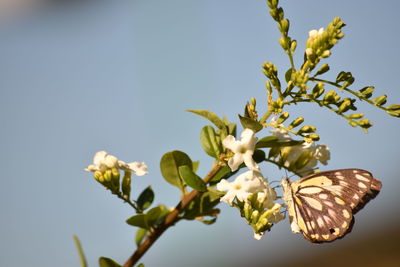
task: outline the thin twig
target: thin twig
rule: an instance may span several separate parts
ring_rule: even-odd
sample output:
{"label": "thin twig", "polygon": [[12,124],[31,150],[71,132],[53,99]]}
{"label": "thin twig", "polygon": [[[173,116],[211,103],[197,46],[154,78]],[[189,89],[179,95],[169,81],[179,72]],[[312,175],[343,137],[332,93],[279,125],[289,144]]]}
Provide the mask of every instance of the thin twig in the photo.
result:
{"label": "thin twig", "polygon": [[[189,193],[185,194],[181,201],[178,204],[154,230],[154,231],[150,233],[128,260],[124,263],[123,267],[131,267],[139,261],[139,260],[163,233],[165,231],[170,227],[174,225],[179,219],[179,215],[188,205],[193,199],[201,193],[198,191],[194,190]],[[213,168],[203,180],[207,183],[215,176],[220,169],[223,166],[219,164],[215,164]]]}

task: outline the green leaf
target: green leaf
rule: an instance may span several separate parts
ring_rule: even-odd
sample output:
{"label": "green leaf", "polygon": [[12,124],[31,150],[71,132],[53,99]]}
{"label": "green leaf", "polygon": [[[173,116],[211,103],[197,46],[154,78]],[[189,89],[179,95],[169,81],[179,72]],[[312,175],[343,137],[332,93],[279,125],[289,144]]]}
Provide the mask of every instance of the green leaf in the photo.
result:
{"label": "green leaf", "polygon": [[218,209],[213,208],[220,203],[219,198],[224,195],[224,193],[211,188],[209,188],[209,191],[197,196],[186,208],[184,213],[183,218],[190,220],[196,219],[197,217],[204,216],[210,216],[215,217],[215,215],[219,213]]}
{"label": "green leaf", "polygon": [[259,140],[256,145],[256,148],[265,148],[282,147],[299,145],[305,142],[302,140],[278,140],[278,138],[274,136],[268,136]]}
{"label": "green leaf", "polygon": [[287,81],[288,83],[291,79],[292,74],[293,70],[294,69],[290,68],[286,71],[285,76],[286,83]]}
{"label": "green leaf", "polygon": [[153,208],[148,211],[146,215],[147,215],[147,222],[150,228],[151,227],[152,227],[159,223],[169,212],[169,211],[164,205],[160,205],[158,206]]}
{"label": "green leaf", "polygon": [[205,126],[202,130],[200,136],[200,142],[203,149],[206,153],[212,157],[217,158],[218,158],[219,154],[223,151],[221,141],[217,134],[216,133],[213,127],[209,126]]}
{"label": "green leaf", "polygon": [[232,172],[229,166],[225,165],[221,167],[221,168],[214,176],[211,180],[210,182],[213,184],[217,183],[218,182],[222,179],[226,179],[235,174],[238,171]]}
{"label": "green leaf", "polygon": [[210,111],[206,110],[186,110],[188,111],[203,117],[207,119],[214,124],[217,128],[222,129],[226,126],[225,125],[221,119],[214,113]]}
{"label": "green leaf", "polygon": [[136,215],[135,215],[126,220],[126,223],[132,226],[141,227],[139,228],[149,229],[149,226],[147,220],[147,214],[138,214]]}
{"label": "green leaf", "polygon": [[137,246],[139,246],[146,235],[148,231],[147,229],[142,228],[138,228],[138,229],[135,236],[135,242]]}
{"label": "green leaf", "polygon": [[272,142],[272,144],[277,141],[278,141],[278,137],[274,136],[267,136],[261,139],[257,142],[255,147],[258,148],[260,148],[271,147],[269,146]]}
{"label": "green leaf", "polygon": [[179,173],[181,177],[185,182],[187,185],[196,190],[200,192],[204,192],[207,191],[207,187],[203,180],[193,172],[191,168],[189,166],[185,165],[186,166],[180,166],[179,169]]}
{"label": "green leaf", "polygon": [[137,202],[138,207],[142,210],[144,210],[148,208],[153,203],[154,197],[154,193],[150,185],[147,188],[143,190],[141,194],[139,196],[136,202]]}
{"label": "green leaf", "polygon": [[243,127],[244,128],[248,128],[254,131],[255,132],[257,132],[263,129],[263,128],[262,124],[257,121],[247,117],[243,117],[240,115],[238,115],[241,123]]}
{"label": "green leaf", "polygon": [[142,263],[140,263],[140,264],[135,267],[144,267],[146,266]]}
{"label": "green leaf", "polygon": [[194,161],[192,162],[193,168],[193,172],[195,172],[196,173],[199,167],[200,163],[200,161]]}
{"label": "green leaf", "polygon": [[121,265],[117,263],[113,260],[109,258],[104,257],[100,257],[99,260],[99,266],[102,267],[121,267]]}
{"label": "green leaf", "polygon": [[78,237],[74,235],[73,237],[77,248],[80,259],[81,265],[81,267],[86,267],[88,266],[87,263],[84,253],[82,248],[81,243]]}
{"label": "green leaf", "polygon": [[175,150],[175,151],[168,152],[162,156],[160,163],[160,167],[162,175],[167,182],[177,187],[182,190],[183,190],[183,183],[180,178],[178,170],[179,166],[187,165],[191,168],[193,167],[192,162],[188,155],[183,152]]}

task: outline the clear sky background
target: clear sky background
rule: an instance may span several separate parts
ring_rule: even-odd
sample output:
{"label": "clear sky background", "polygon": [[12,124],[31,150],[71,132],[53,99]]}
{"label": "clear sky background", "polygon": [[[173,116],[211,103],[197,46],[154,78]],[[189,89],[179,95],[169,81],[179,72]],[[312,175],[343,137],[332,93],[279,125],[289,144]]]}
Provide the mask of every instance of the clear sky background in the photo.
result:
{"label": "clear sky background", "polygon": [[[156,193],[155,202],[173,206],[178,202],[178,190],[165,182],[159,173],[159,160],[165,152],[175,149],[185,151],[195,160],[201,160],[200,174],[205,175],[213,162],[202,150],[199,143],[199,131],[209,122],[184,111],[188,109],[208,109],[235,122],[246,101],[255,96],[262,108],[265,97],[265,77],[262,73],[262,63],[267,60],[276,63],[280,71],[288,69],[288,60],[278,44],[279,33],[264,1],[219,0],[187,1],[102,0],[98,1],[52,1],[25,14],[2,20],[0,26],[0,116],[1,128],[0,149],[1,182],[0,191],[0,266],[79,266],[79,261],[72,237],[76,233],[80,238],[90,266],[96,266],[98,257],[107,255],[122,264],[133,251],[135,230],[123,221],[134,214],[129,206],[114,197],[83,170],[91,162],[95,151],[105,150],[125,161],[146,161],[150,174],[133,180],[134,195],[150,184]],[[147,266],[243,266],[255,259],[266,262],[282,262],[289,257],[299,257],[304,253],[316,253],[347,244],[391,225],[399,220],[399,120],[363,103],[360,107],[375,124],[367,135],[359,129],[349,127],[346,122],[334,114],[311,105],[292,108],[293,115],[303,115],[309,124],[316,125],[324,143],[330,145],[332,160],[323,170],[353,167],[368,169],[384,183],[379,196],[357,215],[353,232],[343,240],[325,245],[310,244],[300,236],[291,234],[288,221],[279,223],[260,241],[253,240],[251,229],[233,208],[221,203],[222,212],[216,224],[209,226],[196,222],[182,222],[166,232],[142,259]],[[295,63],[300,64],[309,30],[324,27],[337,15],[348,25],[344,29],[346,36],[333,50],[329,62],[334,73],[344,70],[352,72],[356,79],[353,89],[375,84],[377,95],[388,93],[390,103],[400,103],[400,89],[398,1],[280,1],[291,23],[290,35],[299,41]],[[280,179],[285,173],[267,165],[261,168],[270,181]]]}

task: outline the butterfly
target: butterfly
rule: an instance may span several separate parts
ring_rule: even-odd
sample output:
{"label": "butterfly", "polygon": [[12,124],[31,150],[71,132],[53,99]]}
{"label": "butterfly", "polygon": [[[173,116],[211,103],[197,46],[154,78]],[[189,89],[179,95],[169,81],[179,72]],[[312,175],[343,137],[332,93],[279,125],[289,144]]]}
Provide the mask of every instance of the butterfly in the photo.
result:
{"label": "butterfly", "polygon": [[378,194],[382,186],[381,182],[373,177],[371,173],[365,170],[359,169],[339,169],[312,174],[292,182],[286,178],[282,179],[281,184],[283,191],[283,198],[287,205],[291,227],[293,233],[302,233],[305,239],[315,243],[330,242],[342,237],[351,231],[354,221],[353,215],[362,208],[370,200]]}

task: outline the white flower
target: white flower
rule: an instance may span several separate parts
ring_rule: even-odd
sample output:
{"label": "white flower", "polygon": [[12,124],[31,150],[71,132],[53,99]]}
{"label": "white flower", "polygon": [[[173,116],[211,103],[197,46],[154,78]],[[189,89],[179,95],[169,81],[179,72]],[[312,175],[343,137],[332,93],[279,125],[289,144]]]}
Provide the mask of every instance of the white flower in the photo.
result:
{"label": "white flower", "polygon": [[312,39],[313,39],[319,36],[320,35],[324,32],[324,28],[320,28],[318,31],[314,29],[310,31],[309,32],[309,38]]}
{"label": "white flower", "polygon": [[85,167],[85,171],[96,172],[94,171],[99,171],[103,172],[108,169],[112,169],[114,167],[118,167],[118,159],[114,156],[109,154],[105,151],[99,151],[98,153],[97,151],[93,159],[93,164],[90,164],[86,169]]}
{"label": "white flower", "polygon": [[258,166],[253,159],[252,156],[254,152],[255,146],[257,139],[254,132],[250,129],[246,129],[242,132],[240,141],[236,140],[234,136],[228,135],[222,142],[223,146],[231,150],[235,155],[228,160],[228,164],[232,171],[236,171],[240,165],[244,162],[247,167],[251,170],[258,170]]}
{"label": "white flower", "polygon": [[308,174],[313,168],[317,166],[318,161],[324,165],[327,165],[327,161],[330,160],[330,151],[328,146],[324,145],[317,145],[313,142],[308,143],[306,142],[301,145],[293,146],[287,148],[289,153],[284,163],[284,167],[288,167],[300,157],[304,153],[310,153],[311,158],[309,162],[303,167],[296,171],[303,174]]}
{"label": "white flower", "polygon": [[147,165],[143,162],[136,162],[126,163],[120,160],[114,156],[109,154],[105,151],[100,151],[95,154],[93,160],[93,164],[90,164],[84,171],[96,172],[97,171],[104,172],[109,169],[115,168],[124,170],[125,171],[129,171],[134,173],[138,176],[142,176],[148,173],[147,169]]}
{"label": "white flower", "polygon": [[327,165],[327,161],[330,160],[330,151],[328,146],[324,145],[318,145],[315,150],[314,154],[316,159],[322,163],[323,165]]}
{"label": "white flower", "polygon": [[271,124],[278,128],[276,128],[271,130],[270,129],[270,133],[274,136],[278,137],[278,140],[283,141],[291,140],[291,136],[289,135],[288,131],[280,128],[278,127],[282,127],[285,125],[281,124],[278,125],[277,120],[278,120],[277,117],[272,117],[270,121],[270,125]]}
{"label": "white flower", "polygon": [[219,201],[225,202],[231,205],[235,198],[242,202],[246,202],[249,196],[255,193],[261,193],[260,197],[264,197],[265,205],[269,205],[270,201],[276,200],[276,194],[274,190],[270,187],[266,179],[262,175],[259,171],[250,170],[238,176],[233,182],[229,182],[224,179],[220,181],[217,185],[217,189],[220,191],[227,191],[225,195]]}

